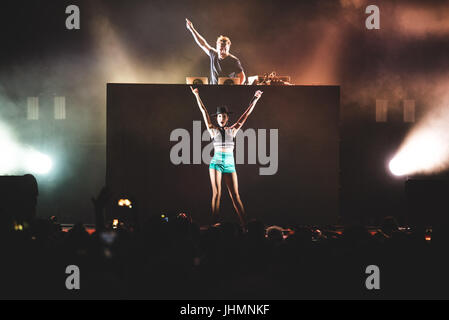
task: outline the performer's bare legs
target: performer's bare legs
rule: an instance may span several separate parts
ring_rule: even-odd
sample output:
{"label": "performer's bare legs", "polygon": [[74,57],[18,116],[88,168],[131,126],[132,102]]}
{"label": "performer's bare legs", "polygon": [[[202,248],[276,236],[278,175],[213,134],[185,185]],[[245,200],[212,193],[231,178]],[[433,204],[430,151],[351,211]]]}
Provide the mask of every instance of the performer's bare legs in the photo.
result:
{"label": "performer's bare legs", "polygon": [[211,200],[212,216],[217,220],[220,216],[221,188],[221,182],[223,177],[226,185],[231,199],[235,210],[238,216],[242,226],[246,226],[246,213],[242,202],[239,194],[238,185],[238,178],[236,172],[230,173],[222,173],[214,169],[210,169],[210,175],[212,190],[212,202]]}
{"label": "performer's bare legs", "polygon": [[219,217],[220,210],[221,190],[222,173],[221,172],[214,169],[209,169],[212,189],[212,204],[211,202],[212,214],[213,218],[216,219]]}
{"label": "performer's bare legs", "polygon": [[231,198],[234,208],[236,211],[239,217],[242,226],[245,227],[247,222],[245,210],[239,194],[238,187],[238,181],[237,174],[238,173],[235,172],[231,173],[227,173],[223,174],[224,180],[227,186],[229,194]]}

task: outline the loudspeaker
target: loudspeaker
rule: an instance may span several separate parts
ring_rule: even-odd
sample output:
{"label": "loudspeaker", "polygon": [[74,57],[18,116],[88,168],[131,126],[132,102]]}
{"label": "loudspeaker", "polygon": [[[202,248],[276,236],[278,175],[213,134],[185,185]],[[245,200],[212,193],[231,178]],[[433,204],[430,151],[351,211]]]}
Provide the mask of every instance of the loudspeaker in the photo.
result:
{"label": "loudspeaker", "polygon": [[17,222],[30,221],[34,219],[36,214],[36,208],[38,192],[38,185],[34,176],[30,175],[26,175],[22,176],[0,176],[0,217],[1,221],[5,221],[8,223],[16,220]]}
{"label": "loudspeaker", "polygon": [[449,221],[449,184],[447,180],[427,179],[410,179],[405,182],[405,190],[407,205],[408,217],[411,224],[418,225],[422,225],[435,226]]}

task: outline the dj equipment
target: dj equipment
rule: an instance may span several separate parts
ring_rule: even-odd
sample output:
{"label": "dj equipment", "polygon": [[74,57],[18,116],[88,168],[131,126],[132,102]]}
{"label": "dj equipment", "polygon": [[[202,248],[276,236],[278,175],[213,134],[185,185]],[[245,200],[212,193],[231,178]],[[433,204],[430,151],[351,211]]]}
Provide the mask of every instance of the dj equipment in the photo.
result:
{"label": "dj equipment", "polygon": [[257,75],[249,77],[248,76],[248,81],[249,85],[292,85],[290,82],[290,76],[277,76],[275,71],[269,74],[267,73],[262,76]]}

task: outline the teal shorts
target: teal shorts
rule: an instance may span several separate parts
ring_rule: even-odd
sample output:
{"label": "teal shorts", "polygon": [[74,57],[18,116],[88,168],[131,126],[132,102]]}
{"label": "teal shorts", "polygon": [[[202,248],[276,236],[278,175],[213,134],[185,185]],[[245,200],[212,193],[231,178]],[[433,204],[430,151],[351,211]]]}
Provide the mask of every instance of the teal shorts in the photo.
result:
{"label": "teal shorts", "polygon": [[209,168],[212,169],[219,171],[223,173],[232,173],[236,171],[235,167],[234,160],[233,152],[228,153],[226,152],[215,152],[214,156],[211,161],[210,164]]}

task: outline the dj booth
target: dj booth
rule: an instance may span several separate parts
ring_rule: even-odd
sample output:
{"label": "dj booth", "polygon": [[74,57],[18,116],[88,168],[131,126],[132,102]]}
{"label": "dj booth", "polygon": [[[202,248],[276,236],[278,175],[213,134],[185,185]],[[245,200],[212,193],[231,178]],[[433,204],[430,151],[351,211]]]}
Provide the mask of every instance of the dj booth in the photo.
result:
{"label": "dj booth", "polygon": [[[339,108],[340,92],[338,86],[236,86],[198,85],[200,95],[210,114],[214,113],[217,106],[226,105],[232,112],[230,123],[234,123],[246,109],[257,90],[262,90],[263,94],[249,118],[236,137],[235,159],[240,195],[249,218],[260,219],[267,223],[334,223],[338,214],[339,165]],[[106,182],[116,198],[133,198],[141,216],[159,214],[169,215],[185,211],[201,224],[207,223],[210,215],[211,189],[208,164],[213,154],[213,148],[200,111],[189,85],[131,84],[107,84],[107,171]],[[237,219],[224,182],[223,181],[221,210],[225,218]]]}

